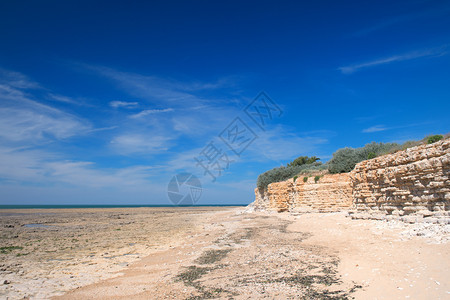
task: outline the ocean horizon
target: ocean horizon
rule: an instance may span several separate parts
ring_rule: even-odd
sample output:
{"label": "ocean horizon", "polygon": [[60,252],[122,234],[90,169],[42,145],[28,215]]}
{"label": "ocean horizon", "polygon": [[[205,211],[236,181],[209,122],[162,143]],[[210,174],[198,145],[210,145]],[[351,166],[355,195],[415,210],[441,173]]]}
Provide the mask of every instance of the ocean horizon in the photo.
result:
{"label": "ocean horizon", "polygon": [[0,210],[3,209],[59,209],[82,208],[128,208],[151,207],[163,207],[161,208],[168,207],[241,207],[249,205],[247,204],[213,204],[191,205],[137,205],[139,204],[133,205],[104,205],[98,204],[100,205],[0,205]]}

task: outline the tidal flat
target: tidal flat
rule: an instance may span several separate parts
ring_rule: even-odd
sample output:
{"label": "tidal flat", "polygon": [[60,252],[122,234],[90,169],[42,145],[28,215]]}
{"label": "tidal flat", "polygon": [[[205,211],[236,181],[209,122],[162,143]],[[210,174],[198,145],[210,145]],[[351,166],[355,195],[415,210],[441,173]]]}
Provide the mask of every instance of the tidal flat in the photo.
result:
{"label": "tidal flat", "polygon": [[241,207],[193,207],[189,208],[142,208],[7,210],[0,211],[1,240],[0,253],[0,299],[7,299],[217,299],[447,299],[450,292],[450,282],[447,275],[450,264],[448,243],[450,239],[450,224],[410,224],[371,220],[352,220],[347,213],[311,213],[299,214],[260,212]]}
{"label": "tidal flat", "polygon": [[230,209],[225,207],[157,208],[141,207],[143,208],[103,208],[41,209],[10,209],[0,210],[0,298],[20,299],[24,297],[45,298],[61,294],[72,289],[116,276],[131,263],[153,252],[172,247],[182,242],[183,238],[196,232],[203,217],[216,211]]}

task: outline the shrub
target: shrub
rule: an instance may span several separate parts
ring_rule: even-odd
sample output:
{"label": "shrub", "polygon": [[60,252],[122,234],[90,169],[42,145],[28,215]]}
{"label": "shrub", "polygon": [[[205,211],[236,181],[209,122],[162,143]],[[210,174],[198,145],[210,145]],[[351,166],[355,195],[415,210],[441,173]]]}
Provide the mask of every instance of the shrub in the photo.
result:
{"label": "shrub", "polygon": [[334,153],[332,158],[329,163],[329,167],[328,169],[330,173],[337,173],[350,172],[359,161],[360,161],[358,157],[357,158],[356,150],[352,148],[344,148],[338,150]]}
{"label": "shrub", "polygon": [[321,176],[315,176],[314,179],[315,183],[317,183],[319,181],[320,177]]}
{"label": "shrub", "polygon": [[[312,165],[305,165],[304,168],[297,174],[305,175],[303,174],[308,174],[318,171],[326,170],[328,169],[328,165],[326,164],[319,164],[318,162],[316,166],[316,164]],[[309,176],[311,175],[307,175]]]}
{"label": "shrub", "polygon": [[345,148],[337,150],[333,155],[332,159],[328,163],[328,169],[330,173],[340,173],[349,172],[353,170],[356,164],[367,159],[368,159],[370,153],[372,153],[376,156],[387,154],[393,151],[401,150],[401,145],[394,143],[379,143],[373,142],[368,144],[363,147],[354,149],[355,148]]}
{"label": "shrub", "polygon": [[260,188],[266,188],[270,183],[282,181],[292,177],[298,173],[299,166],[295,167],[286,167],[282,166],[282,167],[275,168],[266,172],[265,172],[258,176],[257,182],[257,186]]}
{"label": "shrub", "polygon": [[427,144],[431,144],[436,142],[444,138],[443,137],[442,135],[435,135],[427,137]]}
{"label": "shrub", "polygon": [[326,169],[328,167],[319,162],[314,162],[316,163],[294,166],[290,166],[286,167],[284,166],[275,168],[265,172],[259,175],[257,180],[257,184],[258,188],[266,188],[270,183],[283,181],[288,179],[305,171],[320,170]]}
{"label": "shrub", "polygon": [[312,164],[319,160],[321,160],[320,159],[314,156],[310,157],[306,156],[300,156],[291,162],[287,164],[287,167],[301,166],[302,165],[308,164]]}
{"label": "shrub", "polygon": [[306,183],[308,179],[308,177],[306,176],[304,177],[303,178],[303,182],[305,182]]}
{"label": "shrub", "polygon": [[368,157],[369,153],[373,153],[377,156],[379,156],[395,152],[401,150],[401,145],[400,145],[396,143],[379,143],[373,142],[369,144],[367,144],[361,148],[357,148],[357,151],[360,151],[362,156],[364,157],[363,161],[364,160]]}
{"label": "shrub", "polygon": [[370,152],[367,157],[367,159],[372,159],[376,157],[378,155],[374,154],[376,153]]}
{"label": "shrub", "polygon": [[297,180],[298,176],[294,176],[293,179],[294,182]]}

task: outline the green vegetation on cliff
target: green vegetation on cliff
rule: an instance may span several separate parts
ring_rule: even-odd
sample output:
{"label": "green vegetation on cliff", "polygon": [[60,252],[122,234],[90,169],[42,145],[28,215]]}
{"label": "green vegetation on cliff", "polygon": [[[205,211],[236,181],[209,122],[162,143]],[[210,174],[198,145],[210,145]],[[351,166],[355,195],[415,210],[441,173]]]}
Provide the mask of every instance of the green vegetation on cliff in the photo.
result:
{"label": "green vegetation on cliff", "polygon": [[427,139],[427,143],[430,144],[431,144],[440,140],[444,138],[443,137],[442,135],[432,135],[434,136],[429,136]]}
{"label": "green vegetation on cliff", "polygon": [[[301,156],[284,166],[278,167],[265,172],[258,176],[257,183],[257,188],[266,188],[270,183],[283,181],[301,174],[312,173],[326,170],[332,174],[349,172],[352,171],[357,163],[383,155],[397,152],[412,147],[424,144],[430,144],[438,141],[444,138],[449,138],[450,134],[446,134],[445,136],[439,135],[428,136],[419,141],[408,141],[402,144],[394,143],[379,143],[373,142],[362,147],[358,148],[350,148],[348,147],[337,150],[333,155],[332,159],[325,164],[318,162],[319,158],[315,157]],[[309,179],[304,176],[303,181],[305,182]]]}
{"label": "green vegetation on cliff", "polygon": [[270,183],[283,181],[293,177],[299,174],[303,174],[305,172],[326,170],[328,166],[316,161],[320,158],[313,157],[309,158],[305,156],[302,156],[289,163],[285,166],[278,167],[265,172],[258,176],[257,183],[258,188],[266,188]]}
{"label": "green vegetation on cliff", "polygon": [[341,173],[348,172],[352,171],[356,164],[362,161],[386,154],[401,150],[402,145],[395,143],[379,143],[373,142],[368,144],[363,147],[354,149],[355,148],[345,148],[337,150],[333,155],[332,159],[328,163],[328,171],[333,174],[337,173]]}

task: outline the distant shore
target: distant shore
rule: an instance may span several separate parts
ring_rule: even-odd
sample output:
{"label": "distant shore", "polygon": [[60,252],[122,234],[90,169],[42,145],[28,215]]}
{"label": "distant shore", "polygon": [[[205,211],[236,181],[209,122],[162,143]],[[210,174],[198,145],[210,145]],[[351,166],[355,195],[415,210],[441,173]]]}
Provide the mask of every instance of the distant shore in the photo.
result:
{"label": "distant shore", "polygon": [[243,207],[249,204],[216,204],[194,205],[172,205],[168,204],[164,205],[148,205],[140,204],[130,205],[126,204],[120,205],[121,204],[115,205],[107,205],[99,204],[97,205],[0,205],[0,211],[4,209],[60,209],[83,208],[138,208],[147,207],[154,208],[152,207],[159,208],[157,207],[166,208],[174,208],[181,207],[185,208],[206,207]]}

